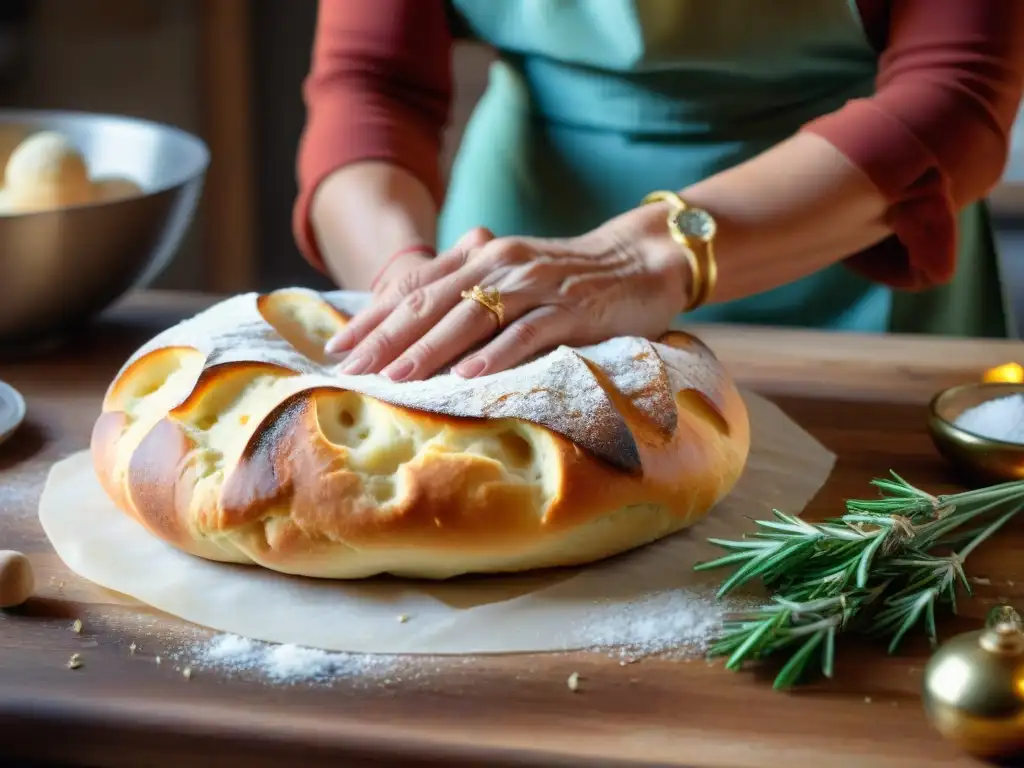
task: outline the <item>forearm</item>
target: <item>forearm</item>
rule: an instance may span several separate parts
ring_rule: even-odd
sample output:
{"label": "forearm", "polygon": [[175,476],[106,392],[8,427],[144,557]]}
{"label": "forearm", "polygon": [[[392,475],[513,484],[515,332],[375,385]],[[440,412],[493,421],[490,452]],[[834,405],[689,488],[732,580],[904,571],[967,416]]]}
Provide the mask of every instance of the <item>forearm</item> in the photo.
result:
{"label": "forearm", "polygon": [[368,161],[351,164],[332,173],[321,185],[313,197],[311,212],[312,226],[328,272],[339,285],[351,290],[366,290],[394,253],[414,245],[434,246],[438,208],[425,185],[403,168],[386,162]]}
{"label": "forearm", "polygon": [[306,258],[347,288],[366,289],[382,265],[397,251],[416,243],[433,244],[436,214],[444,193],[439,159],[451,98],[451,39],[444,0],[374,0],[370,2],[320,0],[311,69],[303,87],[307,118],[297,158],[298,196],[292,213],[296,243]]}
{"label": "forearm", "polygon": [[[714,248],[718,263],[718,286],[711,301],[722,302],[743,298],[793,282],[841,260],[887,237],[891,233],[885,222],[887,203],[881,192],[831,144],[816,135],[801,133],[752,159],[680,191],[680,196],[692,206],[704,208],[713,214],[719,226]],[[649,247],[660,250],[675,247],[666,234],[663,208],[647,211],[640,209],[626,216],[644,217],[642,227]]]}

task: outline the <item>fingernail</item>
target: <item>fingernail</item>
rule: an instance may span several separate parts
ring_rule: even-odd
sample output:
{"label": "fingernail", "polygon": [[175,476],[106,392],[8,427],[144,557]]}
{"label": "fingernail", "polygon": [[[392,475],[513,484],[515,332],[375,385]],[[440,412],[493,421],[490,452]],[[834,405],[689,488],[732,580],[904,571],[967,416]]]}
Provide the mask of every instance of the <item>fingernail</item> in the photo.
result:
{"label": "fingernail", "polygon": [[348,350],[351,346],[351,335],[343,331],[337,334],[328,341],[325,346],[325,352],[328,354],[337,354]]}
{"label": "fingernail", "polygon": [[339,366],[339,372],[344,374],[353,375],[359,375],[369,368],[369,360],[364,357],[358,357],[347,360]]}
{"label": "fingernail", "polygon": [[486,362],[478,358],[473,358],[460,363],[454,370],[457,375],[464,378],[474,378],[482,373],[486,366]]}
{"label": "fingernail", "polygon": [[403,361],[399,360],[387,367],[384,371],[384,375],[396,382],[405,380],[412,372],[415,365],[409,361]]}

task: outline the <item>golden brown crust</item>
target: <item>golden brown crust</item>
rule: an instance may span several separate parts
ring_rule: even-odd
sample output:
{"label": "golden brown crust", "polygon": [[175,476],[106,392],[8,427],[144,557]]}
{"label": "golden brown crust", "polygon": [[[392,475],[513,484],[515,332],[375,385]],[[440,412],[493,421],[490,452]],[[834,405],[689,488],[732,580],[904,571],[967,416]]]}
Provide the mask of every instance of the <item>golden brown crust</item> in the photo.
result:
{"label": "golden brown crust", "polygon": [[[132,360],[113,384],[93,433],[92,454],[102,484],[116,504],[157,536],[189,553],[215,560],[256,563],[284,572],[327,577],[353,578],[387,572],[440,579],[465,572],[515,570],[586,562],[638,546],[696,522],[731,489],[742,471],[750,444],[745,405],[730,379],[722,377],[713,403],[693,388],[674,392],[675,413],[644,410],[636,404],[652,393],[642,388],[626,397],[599,367],[587,363],[631,434],[640,469],[616,468],[554,431],[522,419],[470,419],[406,408],[333,386],[304,387],[296,372],[280,365],[242,360],[191,369],[193,348],[155,346]],[[343,314],[303,292],[292,294],[257,298],[260,315],[299,352],[317,345],[324,333],[344,322]],[[672,333],[662,340],[680,348],[704,346],[687,334]],[[300,339],[304,322],[318,325],[321,331]]]}
{"label": "golden brown crust", "polygon": [[191,549],[192,538],[189,534],[187,501],[182,498],[188,486],[195,483],[195,471],[187,465],[189,455],[196,447],[176,422],[166,419],[158,422],[147,434],[132,454],[127,468],[126,481],[127,495],[138,517],[148,530],[159,537],[187,550]]}
{"label": "golden brown crust", "polygon": [[256,301],[260,314],[281,336],[303,355],[318,362],[326,362],[324,348],[327,341],[348,322],[348,316],[328,303],[311,295],[306,291],[284,289],[259,296]]}
{"label": "golden brown crust", "polygon": [[139,357],[126,366],[112,383],[105,398],[103,407],[105,411],[122,410],[128,400],[147,396],[152,393],[153,382],[163,380],[173,372],[181,367],[184,360],[190,359],[200,364],[202,356],[195,348],[178,346],[160,347],[144,357]]}
{"label": "golden brown crust", "polygon": [[[377,545],[455,547],[484,543],[487,539],[514,544],[526,531],[535,532],[538,526],[530,485],[509,482],[500,464],[463,453],[442,452],[426,453],[403,467],[409,478],[408,488],[398,501],[383,511],[364,494],[364,481],[346,468],[347,450],[328,441],[319,423],[318,409],[332,407],[331,399],[351,397],[350,393],[318,391],[303,393],[282,405],[264,431],[251,441],[223,490],[222,505],[226,524],[231,527],[256,522],[272,508],[285,508],[301,530],[314,531],[330,541],[342,541],[357,548]],[[448,429],[472,429],[477,426],[464,420],[381,406]],[[322,478],[318,483],[303,482],[306,477]]]}
{"label": "golden brown crust", "polygon": [[118,411],[101,413],[94,425],[91,436],[90,449],[93,462],[97,470],[97,475],[103,489],[119,508],[138,519],[132,507],[127,503],[123,488],[113,477],[112,470],[115,464],[118,442],[127,425],[128,419],[125,413]]}

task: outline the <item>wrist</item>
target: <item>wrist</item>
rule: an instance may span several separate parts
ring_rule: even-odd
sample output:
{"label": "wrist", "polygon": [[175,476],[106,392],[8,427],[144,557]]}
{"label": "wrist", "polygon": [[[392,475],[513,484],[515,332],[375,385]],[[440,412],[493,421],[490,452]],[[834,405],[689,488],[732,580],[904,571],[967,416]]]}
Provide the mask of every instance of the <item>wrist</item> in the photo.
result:
{"label": "wrist", "polygon": [[338,283],[354,290],[366,290],[381,271],[387,258],[409,245],[433,243],[435,235],[437,209],[423,185],[402,169],[380,162],[360,162],[344,166],[328,175],[318,187],[311,202],[310,222],[328,269]]}
{"label": "wrist", "polygon": [[691,301],[695,278],[693,253],[672,238],[667,223],[668,216],[672,209],[668,204],[659,202],[640,206],[621,215],[608,224],[616,229],[616,236],[622,250],[637,260],[648,273],[658,275],[673,304],[683,313]]}

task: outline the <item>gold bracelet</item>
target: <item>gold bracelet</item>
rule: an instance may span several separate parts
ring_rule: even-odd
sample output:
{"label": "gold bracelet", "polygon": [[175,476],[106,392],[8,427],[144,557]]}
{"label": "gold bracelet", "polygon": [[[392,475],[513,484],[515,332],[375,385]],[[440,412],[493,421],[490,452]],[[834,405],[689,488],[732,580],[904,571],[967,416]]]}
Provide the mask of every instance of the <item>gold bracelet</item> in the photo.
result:
{"label": "gold bracelet", "polygon": [[676,208],[685,210],[688,206],[686,202],[675,192],[663,190],[658,190],[648,193],[642,200],[640,205],[646,205],[651,203],[664,201],[672,203]]}
{"label": "gold bracelet", "polygon": [[688,247],[683,244],[682,252],[687,263],[690,273],[690,282],[689,293],[687,302],[682,311],[687,313],[700,306],[699,300],[702,293],[706,293],[705,285],[706,279],[703,271],[695,253]]}
{"label": "gold bracelet", "polygon": [[675,192],[660,190],[645,195],[641,204],[645,205],[654,202],[669,202],[672,207],[667,217],[667,224],[671,238],[684,249],[693,275],[690,300],[684,311],[690,312],[705,304],[711,297],[717,285],[718,269],[714,249],[714,239],[717,233],[717,224],[708,211],[690,206]]}
{"label": "gold bracelet", "polygon": [[679,227],[676,221],[676,214],[689,208],[688,204],[675,192],[663,190],[658,190],[650,193],[643,198],[642,205],[658,202],[668,202],[672,207],[667,216],[666,221],[670,235],[674,242],[681,246],[691,271],[691,283],[689,301],[682,311],[687,312],[695,310],[705,302],[709,292],[707,286],[707,275],[706,270],[702,269],[697,255],[685,235]]}

